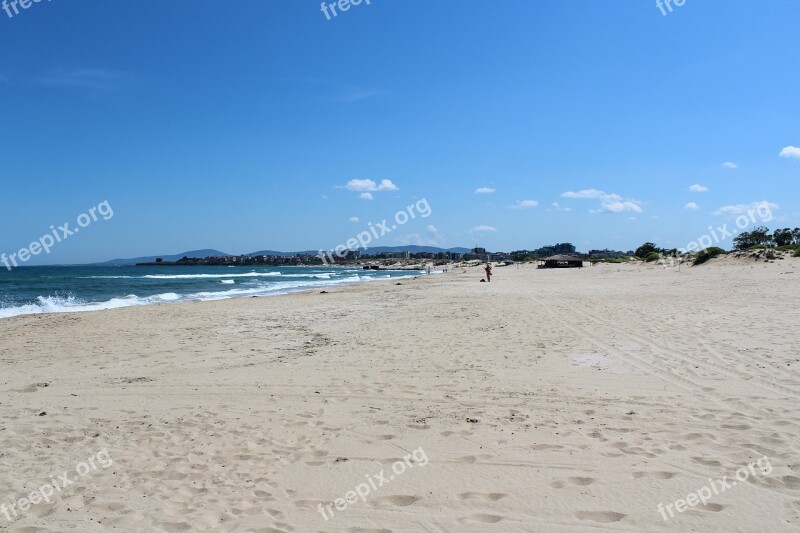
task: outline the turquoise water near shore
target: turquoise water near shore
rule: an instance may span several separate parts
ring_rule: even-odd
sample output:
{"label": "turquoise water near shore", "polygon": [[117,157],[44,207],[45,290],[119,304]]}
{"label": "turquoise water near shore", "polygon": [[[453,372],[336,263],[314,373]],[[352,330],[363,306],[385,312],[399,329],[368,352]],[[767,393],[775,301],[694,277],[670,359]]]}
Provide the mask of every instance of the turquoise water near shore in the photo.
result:
{"label": "turquoise water near shore", "polygon": [[258,267],[249,266],[149,267],[122,266],[116,267],[84,266],[59,266],[55,267],[22,267],[9,271],[0,269],[0,318],[37,313],[90,311],[142,305],[273,295],[381,279],[403,278],[423,274],[423,271],[393,270],[369,271],[354,267]]}

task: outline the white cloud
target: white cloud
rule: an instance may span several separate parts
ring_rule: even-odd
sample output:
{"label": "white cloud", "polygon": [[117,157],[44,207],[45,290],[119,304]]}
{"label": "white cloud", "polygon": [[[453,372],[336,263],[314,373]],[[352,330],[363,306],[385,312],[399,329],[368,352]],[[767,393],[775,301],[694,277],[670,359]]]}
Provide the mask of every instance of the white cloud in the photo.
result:
{"label": "white cloud", "polygon": [[349,221],[354,223],[358,223],[359,222],[359,218],[354,216],[352,217],[350,217]]}
{"label": "white cloud", "polygon": [[726,162],[722,164],[723,167],[729,169],[737,169],[738,167],[738,165],[736,163],[732,162]]}
{"label": "white cloud", "polygon": [[490,194],[495,192],[495,189],[487,187],[482,187],[475,190],[475,194]]}
{"label": "white cloud", "polygon": [[769,215],[769,219],[763,215],[761,217],[765,223],[771,218],[771,212],[780,208],[778,204],[773,203],[766,201],[755,202],[748,204],[737,204],[724,206],[713,212],[714,215],[724,215],[728,216],[749,215],[752,213],[756,213],[760,215],[763,213]]}
{"label": "white cloud", "polygon": [[378,187],[377,191],[396,191],[400,189],[394,184],[394,183],[387,179],[383,179]]}
{"label": "white cloud", "polygon": [[710,189],[708,187],[698,184],[692,184],[688,189],[689,191],[696,192],[706,192]]}
{"label": "white cloud", "polygon": [[345,188],[351,191],[372,191],[377,188],[377,184],[373,180],[367,179],[363,180],[357,179],[353,179],[346,184]]}
{"label": "white cloud", "polygon": [[515,209],[519,210],[537,207],[539,204],[539,202],[535,200],[525,200],[517,202],[516,204],[509,206],[509,209]]}
{"label": "white cloud", "polygon": [[688,202],[684,207],[685,210],[695,210],[699,209],[699,205],[694,202]]}
{"label": "white cloud", "polygon": [[571,191],[563,193],[561,196],[565,198],[582,199],[588,199],[603,198],[609,196],[619,196],[617,195],[609,195],[602,191],[594,189],[587,189],[576,192]]}
{"label": "white cloud", "polygon": [[789,158],[800,159],[800,148],[793,146],[784,147],[780,153],[780,157]]}
{"label": "white cloud", "polygon": [[576,192],[569,191],[560,195],[565,198],[576,199],[599,199],[601,203],[600,209],[594,209],[590,211],[596,213],[601,212],[607,212],[618,213],[630,211],[639,213],[643,211],[640,201],[630,199],[626,199],[617,194],[611,193],[607,193],[601,190],[593,189],[587,189]]}
{"label": "white cloud", "polygon": [[553,209],[551,210],[559,211],[563,211],[567,212],[572,211],[572,209],[568,207],[561,207],[559,203],[554,201],[551,205]]}
{"label": "white cloud", "polygon": [[470,231],[471,233],[482,232],[493,232],[498,230],[494,227],[486,225],[480,225],[473,227]]}
{"label": "white cloud", "polygon": [[394,183],[387,179],[383,179],[379,185],[374,181],[370,179],[353,179],[346,184],[345,188],[351,191],[360,192],[371,192],[394,191],[400,190]]}
{"label": "white cloud", "polygon": [[432,225],[428,225],[426,229],[427,231],[427,235],[421,235],[417,233],[408,234],[403,236],[399,236],[396,238],[396,242],[401,245],[439,246],[443,246],[445,240],[436,227]]}
{"label": "white cloud", "polygon": [[630,211],[639,213],[643,212],[641,206],[637,203],[633,201],[607,201],[602,204],[601,210],[595,210],[598,212],[606,212],[621,213]]}
{"label": "white cloud", "polygon": [[372,194],[368,192],[362,192],[358,197],[363,200],[373,200],[374,198]]}

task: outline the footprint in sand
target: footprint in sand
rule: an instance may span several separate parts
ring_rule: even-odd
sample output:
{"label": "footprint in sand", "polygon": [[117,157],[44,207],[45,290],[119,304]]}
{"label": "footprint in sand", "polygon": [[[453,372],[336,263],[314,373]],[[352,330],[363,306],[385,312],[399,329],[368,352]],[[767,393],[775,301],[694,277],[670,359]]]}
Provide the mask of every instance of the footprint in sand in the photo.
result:
{"label": "footprint in sand", "polygon": [[531,450],[532,449],[536,451],[543,450],[559,450],[564,448],[565,447],[561,445],[539,444],[535,444],[531,446]]}
{"label": "footprint in sand", "polygon": [[395,495],[377,499],[370,503],[374,507],[384,507],[388,505],[394,506],[405,507],[409,506],[421,500],[420,497],[407,495]]}
{"label": "footprint in sand", "polygon": [[23,389],[13,390],[10,392],[19,392],[28,393],[35,392],[39,389],[48,387],[51,383],[43,382],[41,383],[34,383]]}
{"label": "footprint in sand", "polygon": [[486,493],[466,492],[458,495],[463,500],[474,500],[488,502],[492,502],[497,501],[508,496],[508,494],[504,493]]}
{"label": "footprint in sand", "polygon": [[163,522],[158,524],[164,531],[171,532],[177,532],[188,531],[192,528],[188,523],[184,522],[178,523],[167,523]]}
{"label": "footprint in sand", "polygon": [[715,467],[720,467],[722,466],[720,462],[716,460],[707,459],[700,457],[692,457],[691,459],[695,462],[700,464],[704,466]]}
{"label": "footprint in sand", "polygon": [[708,503],[704,506],[698,506],[697,509],[703,511],[714,512],[718,512],[722,511],[725,507],[724,505],[713,503]]}
{"label": "footprint in sand", "polygon": [[653,472],[634,472],[633,475],[634,478],[638,479],[646,477],[650,477],[663,480],[668,479],[675,477],[678,474],[673,472],[659,471],[655,471]]}
{"label": "footprint in sand", "polygon": [[800,478],[794,476],[789,475],[779,478],[784,484],[787,487],[791,489],[800,489]]}
{"label": "footprint in sand", "polygon": [[458,522],[462,524],[478,523],[491,524],[497,523],[504,519],[503,517],[496,515],[489,514],[483,513],[475,514],[459,519]]}
{"label": "footprint in sand", "polygon": [[[586,486],[590,485],[596,481],[596,479],[587,477],[571,477],[565,480],[572,484],[580,486]],[[558,489],[563,489],[566,485],[566,481],[555,481],[550,484],[552,488]]]}
{"label": "footprint in sand", "polygon": [[800,500],[796,500],[791,502],[787,502],[783,505],[791,509],[796,509],[800,510]]}
{"label": "footprint in sand", "polygon": [[458,432],[450,431],[443,431],[440,436],[447,437],[454,435],[465,436],[469,436],[473,435],[473,432],[469,430],[463,430]]}
{"label": "footprint in sand", "polygon": [[628,515],[610,511],[596,512],[577,511],[574,516],[581,520],[586,520],[604,523],[608,523],[619,522]]}
{"label": "footprint in sand", "polygon": [[751,429],[751,426],[744,424],[723,424],[720,428],[727,429],[737,430],[740,431],[747,430]]}
{"label": "footprint in sand", "polygon": [[487,460],[492,458],[493,456],[485,454],[481,454],[476,456],[466,456],[456,459],[456,462],[463,463],[475,463],[480,460]]}

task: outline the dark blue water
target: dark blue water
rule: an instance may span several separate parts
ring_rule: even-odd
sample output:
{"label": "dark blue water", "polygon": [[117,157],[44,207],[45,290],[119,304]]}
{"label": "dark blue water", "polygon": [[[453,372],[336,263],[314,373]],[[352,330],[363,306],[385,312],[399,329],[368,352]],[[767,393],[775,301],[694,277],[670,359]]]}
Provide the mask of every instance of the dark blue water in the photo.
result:
{"label": "dark blue water", "polygon": [[422,271],[367,271],[354,267],[228,267],[189,267],[100,267],[80,266],[76,267],[23,267],[8,271],[0,268],[0,318],[26,314],[49,312],[74,312],[173,302],[210,300],[241,297],[273,295],[371,280],[398,278],[419,275]]}

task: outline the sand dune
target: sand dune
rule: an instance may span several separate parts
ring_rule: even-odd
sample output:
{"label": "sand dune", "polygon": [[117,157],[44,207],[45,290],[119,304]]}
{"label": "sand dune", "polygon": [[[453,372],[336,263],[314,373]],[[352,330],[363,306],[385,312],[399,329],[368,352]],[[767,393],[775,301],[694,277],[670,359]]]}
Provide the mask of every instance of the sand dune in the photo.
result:
{"label": "sand dune", "polygon": [[[51,530],[184,531],[192,530],[381,532],[386,531],[786,531],[800,528],[800,412],[796,406],[800,385],[800,258],[769,263],[726,259],[679,271],[647,265],[603,265],[580,270],[542,271],[527,267],[496,268],[492,283],[478,283],[479,269],[392,283],[381,282],[282,297],[130,308],[92,313],[19,317],[0,321],[0,415],[0,496],[7,505],[69,470],[75,483],[10,520],[0,513],[0,527],[15,531]],[[771,472],[751,470],[746,480],[664,521],[658,509],[688,495],[766,456]],[[78,477],[75,466],[105,449],[114,463]],[[335,501],[371,480],[368,494],[337,509]]]}

